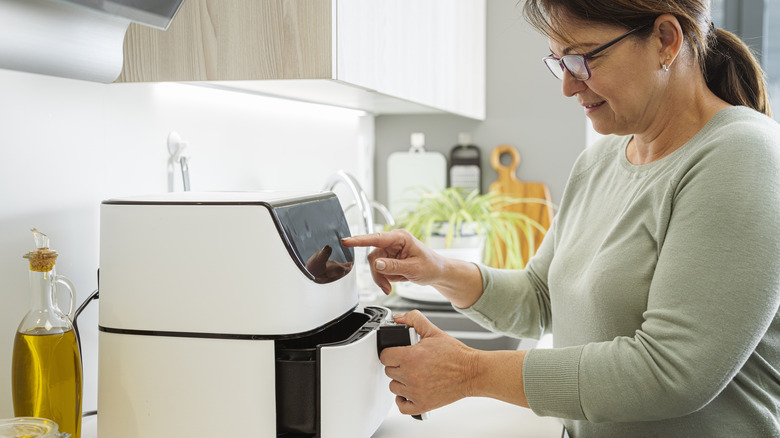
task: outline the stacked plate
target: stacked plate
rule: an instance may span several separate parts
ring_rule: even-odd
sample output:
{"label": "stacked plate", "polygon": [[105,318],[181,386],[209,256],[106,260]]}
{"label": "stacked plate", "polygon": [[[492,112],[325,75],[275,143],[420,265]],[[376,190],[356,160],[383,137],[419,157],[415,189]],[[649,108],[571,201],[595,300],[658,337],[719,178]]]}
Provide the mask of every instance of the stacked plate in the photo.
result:
{"label": "stacked plate", "polygon": [[[409,282],[399,282],[394,284],[395,292],[400,296],[406,299],[417,301],[433,303],[446,303],[449,301],[439,293],[434,287],[430,286],[417,285]],[[482,247],[472,247],[470,248],[457,248],[435,249],[436,252],[446,257],[468,261],[474,263],[481,263]]]}

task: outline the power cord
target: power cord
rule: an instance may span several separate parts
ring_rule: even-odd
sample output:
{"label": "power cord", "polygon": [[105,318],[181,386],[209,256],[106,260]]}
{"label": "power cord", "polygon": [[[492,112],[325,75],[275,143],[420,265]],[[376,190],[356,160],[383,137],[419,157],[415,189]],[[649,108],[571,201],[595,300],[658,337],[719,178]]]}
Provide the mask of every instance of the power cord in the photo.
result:
{"label": "power cord", "polygon": [[96,299],[99,299],[99,289],[96,289],[77,309],[74,315],[73,321],[74,330],[76,335],[79,348],[79,351],[81,351],[81,343],[80,336],[78,328],[78,324],[77,322],[80,315],[85,309],[90,302]]}
{"label": "power cord", "polygon": [[[80,334],[78,327],[78,318],[80,315],[93,300],[99,299],[99,289],[96,289],[78,308],[75,313],[72,321],[78,345],[79,351],[80,353],[82,351]],[[97,410],[93,410],[91,411],[87,411],[82,413],[82,417],[85,417],[97,415]]]}

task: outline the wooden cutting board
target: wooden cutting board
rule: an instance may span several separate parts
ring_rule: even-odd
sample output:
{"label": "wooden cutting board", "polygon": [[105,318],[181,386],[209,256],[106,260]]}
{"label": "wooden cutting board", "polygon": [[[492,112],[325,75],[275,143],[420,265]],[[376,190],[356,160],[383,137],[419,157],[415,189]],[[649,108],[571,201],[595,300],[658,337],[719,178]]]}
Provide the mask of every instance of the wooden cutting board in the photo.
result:
{"label": "wooden cutting board", "polygon": [[[520,162],[520,155],[516,148],[508,145],[500,145],[493,149],[491,156],[491,165],[498,173],[498,178],[490,187],[490,192],[509,195],[520,198],[532,198],[545,200],[547,204],[534,202],[514,204],[504,207],[500,210],[523,213],[540,224],[545,230],[549,229],[553,216],[553,211],[549,189],[545,184],[537,182],[524,182],[517,179],[516,170]],[[540,230],[534,230],[534,253],[538,248],[544,236]],[[525,265],[530,257],[529,245],[522,246],[523,265]],[[505,166],[500,162],[503,154],[509,154],[513,160],[510,165]],[[496,250],[506,255],[506,248],[501,243]],[[506,266],[495,266],[501,268]]]}

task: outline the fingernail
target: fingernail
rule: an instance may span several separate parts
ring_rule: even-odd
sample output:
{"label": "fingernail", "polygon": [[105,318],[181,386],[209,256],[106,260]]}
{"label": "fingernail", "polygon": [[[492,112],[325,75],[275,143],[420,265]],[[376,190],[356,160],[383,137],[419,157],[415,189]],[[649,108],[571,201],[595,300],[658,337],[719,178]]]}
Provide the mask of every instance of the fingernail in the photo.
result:
{"label": "fingernail", "polygon": [[377,260],[375,264],[375,268],[380,271],[385,269],[386,267],[386,263],[382,260]]}
{"label": "fingernail", "polygon": [[395,319],[400,319],[406,316],[406,313],[397,313],[393,315],[394,320]]}

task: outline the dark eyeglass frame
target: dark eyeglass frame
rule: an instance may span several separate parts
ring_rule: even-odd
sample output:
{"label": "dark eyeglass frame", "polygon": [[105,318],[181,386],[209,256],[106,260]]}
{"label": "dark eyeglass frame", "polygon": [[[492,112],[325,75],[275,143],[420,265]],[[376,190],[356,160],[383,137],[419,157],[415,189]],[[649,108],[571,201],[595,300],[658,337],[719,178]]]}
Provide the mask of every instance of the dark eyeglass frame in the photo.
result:
{"label": "dark eyeglass frame", "polygon": [[[572,77],[580,81],[585,81],[591,78],[591,71],[588,64],[588,59],[603,51],[627,37],[647,27],[650,24],[645,24],[635,28],[595,49],[584,54],[572,54],[564,55],[560,58],[550,55],[544,58],[543,61],[548,68],[555,77],[562,80],[564,77],[564,70],[569,72]],[[578,77],[569,67],[566,63],[567,58],[584,65],[587,72],[587,77]],[[560,67],[560,72],[556,74],[555,63]]]}

